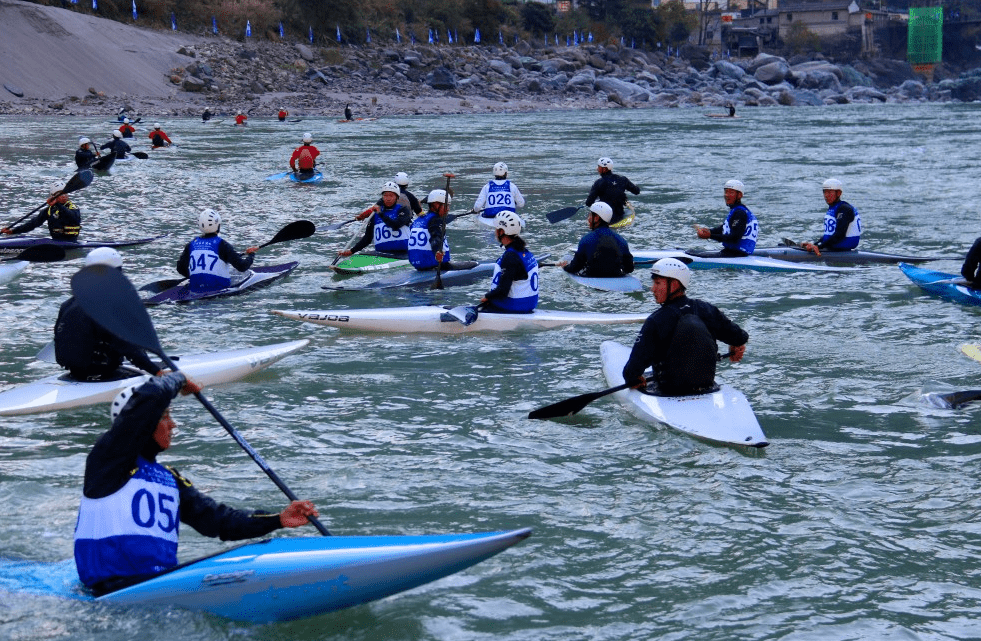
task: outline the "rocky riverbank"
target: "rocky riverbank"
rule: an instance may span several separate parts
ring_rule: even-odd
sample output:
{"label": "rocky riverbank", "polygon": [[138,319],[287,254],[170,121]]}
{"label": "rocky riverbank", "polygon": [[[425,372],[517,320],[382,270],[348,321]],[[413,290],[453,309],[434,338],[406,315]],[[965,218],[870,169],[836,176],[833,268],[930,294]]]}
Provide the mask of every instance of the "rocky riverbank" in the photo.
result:
{"label": "rocky riverbank", "polygon": [[[0,36],[5,64],[0,114],[113,114],[121,107],[142,116],[199,115],[206,105],[215,113],[243,112],[267,115],[285,106],[294,115],[340,115],[349,103],[357,118],[419,113],[458,113],[576,109],[667,107],[719,107],[814,106],[860,102],[969,101],[981,98],[981,69],[958,75],[940,65],[932,83],[916,75],[906,62],[882,59],[839,64],[817,57],[787,59],[767,54],[744,60],[711,60],[693,52],[679,57],[610,45],[534,46],[522,41],[513,46],[399,45],[324,47],[264,40],[239,41],[223,37],[154,31],[65,10],[10,0],[0,0]],[[60,65],[44,59],[46,54],[57,55]],[[22,54],[28,42],[31,55]]]}

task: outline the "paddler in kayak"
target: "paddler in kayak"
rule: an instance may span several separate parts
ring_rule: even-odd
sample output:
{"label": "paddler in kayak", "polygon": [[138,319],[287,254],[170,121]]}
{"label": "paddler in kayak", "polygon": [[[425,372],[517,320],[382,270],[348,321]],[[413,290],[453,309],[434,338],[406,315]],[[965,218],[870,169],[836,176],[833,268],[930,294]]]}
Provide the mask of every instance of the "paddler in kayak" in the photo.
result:
{"label": "paddler in kayak", "polygon": [[500,211],[495,218],[495,236],[505,250],[495,265],[492,281],[493,288],[482,297],[480,304],[484,312],[519,313],[531,313],[537,307],[539,284],[539,270],[538,263],[533,254],[528,250],[525,242],[519,235],[523,225],[522,219],[514,211]]}
{"label": "paddler in kayak", "polygon": [[35,217],[19,225],[0,229],[0,233],[10,235],[19,234],[31,231],[47,222],[50,237],[54,240],[63,241],[77,241],[80,232],[81,216],[78,207],[69,199],[67,194],[62,193],[63,185],[56,185],[51,188],[49,197],[46,201],[47,207],[43,207]]}
{"label": "paddler in kayak", "polygon": [[212,112],[211,112],[209,107],[205,107],[204,111],[202,113],[202,121],[205,122],[209,121],[212,117]]}
{"label": "paddler in kayak", "polygon": [[100,156],[91,141],[88,137],[81,137],[79,140],[79,148],[76,150],[74,159],[78,169],[88,169]]}
{"label": "paddler in kayak", "polygon": [[600,176],[593,184],[585,201],[587,208],[596,202],[604,202],[612,208],[614,214],[609,224],[615,224],[624,218],[624,210],[627,200],[626,191],[636,195],[640,193],[640,189],[624,176],[613,173],[614,164],[611,158],[602,157],[597,160],[597,171]]}
{"label": "paddler in kayak", "polygon": [[161,125],[158,123],[154,123],[153,128],[149,133],[148,136],[150,138],[152,147],[155,148],[170,146],[172,142],[168,135],[161,129]]}
{"label": "paddler in kayak", "polygon": [[262,537],[280,528],[303,526],[319,514],[311,501],[293,501],[279,513],[235,509],[216,502],[201,492],[176,470],[157,461],[157,456],[171,446],[176,424],[169,412],[169,406],[178,393],[187,394],[198,392],[202,386],[175,371],[119,393],[111,407],[112,426],[96,442],[86,459],[83,490],[74,537],[74,553],[79,579],[98,596],[151,578],[176,566],[179,530],[183,521],[205,536],[234,540]]}
{"label": "paddler in kayak", "polygon": [[318,149],[312,145],[313,139],[312,134],[308,132],[303,134],[301,146],[294,150],[289,160],[290,169],[301,179],[312,177],[315,171],[316,159],[320,154]]}
{"label": "paddler in kayak", "polygon": [[234,124],[237,126],[247,126],[247,120],[248,116],[241,111],[237,111]]}
{"label": "paddler in kayak", "polygon": [[414,220],[411,225],[408,246],[408,258],[412,266],[421,271],[434,270],[439,263],[441,271],[472,268],[476,264],[471,262],[455,264],[451,262],[450,249],[445,233],[445,220],[452,197],[443,189],[431,190],[427,197],[428,211]]}
{"label": "paddler in kayak", "polygon": [[219,237],[221,218],[217,212],[211,209],[204,209],[199,216],[198,225],[203,233],[188,244],[183,251],[177,263],[177,271],[182,275],[189,278],[190,289],[195,292],[215,291],[229,287],[232,283],[232,267],[239,272],[246,272],[252,266],[258,247],[250,247],[245,250],[245,255],[239,254],[230,243]]}
{"label": "paddler in kayak", "polygon": [[975,241],[970,249],[962,266],[961,271],[962,277],[968,281],[969,286],[975,289],[981,289],[981,236]]}
{"label": "paddler in kayak", "polygon": [[[84,311],[73,295],[61,305],[54,328],[54,342],[56,362],[69,371],[72,378],[79,381],[113,380],[125,358],[136,367],[150,374],[159,376],[163,374],[162,366],[153,362],[145,351],[119,339],[96,324]],[[107,247],[93,249],[85,258],[85,266],[103,265],[122,270],[122,258],[116,250]],[[124,376],[132,376],[131,371]]]}
{"label": "paddler in kayak", "polygon": [[483,186],[473,206],[473,210],[477,212],[484,219],[494,219],[500,211],[515,211],[525,205],[525,199],[515,183],[508,179],[508,166],[503,162],[498,162],[493,167],[493,179]]}
{"label": "paddler in kayak", "polygon": [[724,186],[724,198],[726,205],[730,208],[726,220],[720,225],[711,229],[704,227],[696,226],[696,232],[699,239],[711,239],[722,243],[722,250],[714,253],[696,253],[700,257],[738,257],[747,256],[753,253],[759,234],[759,225],[755,216],[741,201],[745,188],[741,181],[733,179],[726,182]]}
{"label": "paddler in kayak", "polygon": [[385,183],[382,189],[382,206],[376,204],[354,217],[358,220],[370,219],[360,240],[350,248],[338,252],[338,256],[347,257],[365,248],[373,241],[375,250],[405,254],[408,250],[410,230],[413,220],[411,212],[399,200],[400,186],[392,181]]}
{"label": "paddler in kayak", "polygon": [[289,113],[285,107],[281,107],[277,115],[278,120],[281,122],[285,121],[289,114]]}
{"label": "paddler in kayak", "polygon": [[639,389],[647,388],[647,381],[642,372],[653,365],[654,375],[650,391],[659,395],[678,396],[705,393],[715,388],[714,380],[717,360],[717,339],[730,346],[732,363],[742,360],[749,334],[731,321],[716,307],[704,301],[687,297],[686,292],[692,274],[686,264],[675,258],[665,258],[654,263],[651,270],[652,292],[660,308],[648,317],[636,339],[622,374],[626,383],[637,381],[635,387]]}
{"label": "paddler in kayak", "polygon": [[594,202],[589,208],[587,223],[591,231],[582,238],[571,261],[561,261],[555,264],[567,272],[585,277],[602,278],[616,278],[631,273],[634,269],[634,262],[627,241],[609,226],[614,214],[612,207],[604,202]]}
{"label": "paddler in kayak", "polygon": [[[409,180],[409,176],[404,172],[398,172],[395,177],[394,182],[400,187],[399,198],[399,202],[408,208],[414,215],[418,215],[422,212],[422,208],[418,199],[413,193],[408,190]],[[376,205],[382,206],[381,199]]]}
{"label": "paddler in kayak", "polygon": [[108,142],[100,146],[99,149],[113,151],[116,153],[116,160],[122,160],[127,157],[127,153],[131,152],[131,147],[122,138],[122,133],[118,130],[114,130],[112,133],[112,139]]}
{"label": "paddler in kayak", "polygon": [[125,118],[122,125],[119,128],[123,138],[134,138],[135,128],[132,126],[129,118]]}
{"label": "paddler in kayak", "polygon": [[822,251],[845,251],[855,249],[859,244],[861,232],[861,223],[858,211],[851,205],[845,201],[841,200],[843,184],[839,179],[829,178],[822,185],[824,199],[828,206],[824,221],[824,234],[821,239],[813,243],[807,242],[802,243],[801,247],[820,256]]}

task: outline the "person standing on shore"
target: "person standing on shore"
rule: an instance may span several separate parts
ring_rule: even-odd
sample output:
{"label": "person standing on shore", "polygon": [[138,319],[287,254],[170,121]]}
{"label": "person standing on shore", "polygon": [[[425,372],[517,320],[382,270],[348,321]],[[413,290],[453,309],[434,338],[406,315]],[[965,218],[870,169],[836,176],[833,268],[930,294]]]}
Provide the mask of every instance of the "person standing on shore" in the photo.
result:
{"label": "person standing on shore", "polygon": [[822,186],[824,199],[828,206],[825,216],[824,225],[824,236],[814,243],[808,242],[801,243],[801,247],[820,256],[822,251],[845,251],[857,248],[860,242],[861,230],[861,221],[858,211],[851,205],[841,199],[843,186],[840,180],[831,178],[824,182]]}
{"label": "person standing on shore", "polygon": [[755,216],[741,201],[745,188],[742,182],[738,180],[728,180],[724,186],[724,199],[726,204],[730,209],[726,219],[721,225],[711,229],[699,226],[696,227],[697,236],[702,239],[711,239],[722,243],[722,250],[715,253],[697,253],[702,257],[738,257],[747,256],[753,253],[759,234],[759,225]]}
{"label": "person standing on shore", "polygon": [[609,224],[616,224],[624,218],[624,210],[627,200],[626,191],[636,195],[640,194],[640,189],[624,176],[613,173],[614,162],[608,157],[600,157],[597,162],[597,171],[600,176],[593,184],[585,201],[587,208],[596,202],[602,202],[607,204],[612,208],[613,216]]}
{"label": "person standing on shore", "polygon": [[485,221],[494,220],[499,212],[506,211],[512,211],[516,213],[517,208],[525,206],[525,199],[516,185],[508,179],[508,166],[503,162],[498,162],[493,167],[493,174],[494,178],[484,185],[475,202],[473,208]]}

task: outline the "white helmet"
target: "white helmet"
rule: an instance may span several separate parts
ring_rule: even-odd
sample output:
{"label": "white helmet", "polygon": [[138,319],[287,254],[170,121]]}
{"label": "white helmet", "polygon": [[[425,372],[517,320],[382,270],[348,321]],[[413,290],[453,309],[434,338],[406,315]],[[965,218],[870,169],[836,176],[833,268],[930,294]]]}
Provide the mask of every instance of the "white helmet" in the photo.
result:
{"label": "white helmet", "polygon": [[834,178],[830,178],[823,182],[822,190],[833,190],[842,191],[843,185],[841,181]]}
{"label": "white helmet", "polygon": [[124,118],[123,122],[125,123],[123,124],[130,124],[131,120],[127,117],[128,118]]}
{"label": "white helmet", "polygon": [[110,416],[112,421],[114,422],[121,412],[129,400],[133,396],[135,388],[143,383],[124,388],[113,400],[110,407]]}
{"label": "white helmet", "polygon": [[443,189],[437,189],[432,191],[428,194],[427,201],[429,203],[444,203],[449,204],[452,200],[451,196]]}
{"label": "white helmet", "polygon": [[614,166],[612,160],[608,157],[602,157],[598,159],[597,164],[598,167],[602,167],[611,171],[612,171]]}
{"label": "white helmet", "polygon": [[64,185],[60,184],[52,184],[49,190],[49,196],[61,195],[63,188],[64,190]]}
{"label": "white helmet", "polygon": [[506,235],[511,236],[515,236],[519,234],[523,225],[523,221],[515,212],[508,210],[504,210],[497,213],[495,217],[495,228],[503,230]]}
{"label": "white helmet", "polygon": [[311,132],[307,132],[303,134],[302,141],[304,143],[312,143],[313,139]]}
{"label": "white helmet", "polygon": [[86,255],[84,262],[85,267],[96,265],[105,265],[115,268],[122,268],[122,259],[120,254],[114,249],[110,247],[100,247],[93,250]]}
{"label": "white helmet", "polygon": [[507,176],[508,172],[508,166],[503,162],[497,162],[493,167],[493,175],[497,178],[503,178]]}
{"label": "white helmet", "polygon": [[726,182],[723,189],[731,189],[740,193],[741,194],[745,193],[744,189],[744,185],[740,180],[733,179]]}
{"label": "white helmet", "polygon": [[383,186],[381,190],[383,194],[386,192],[391,192],[397,195],[401,193],[400,187],[397,183],[392,181],[387,181]]}
{"label": "white helmet", "polygon": [[199,216],[198,222],[199,226],[204,233],[218,233],[222,221],[220,215],[214,210],[209,208],[202,211]]}
{"label": "white helmet", "polygon": [[590,206],[589,210],[603,220],[608,223],[612,220],[613,214],[612,207],[606,203],[600,201],[596,201]]}
{"label": "white helmet", "polygon": [[153,128],[153,129],[157,130],[161,129],[161,127],[160,123],[154,123]]}
{"label": "white helmet", "polygon": [[236,115],[242,115],[242,111],[240,110],[238,110]]}
{"label": "white helmet", "polygon": [[79,140],[79,146],[84,146],[90,144],[91,144],[91,140],[87,137],[80,137]]}
{"label": "white helmet", "polygon": [[409,179],[408,175],[404,172],[398,172],[395,176],[395,181],[398,185],[403,186],[407,186],[409,183]]}
{"label": "white helmet", "polygon": [[112,132],[113,137],[118,138],[122,138],[122,132],[117,129]]}
{"label": "white helmet", "polygon": [[664,258],[655,262],[651,269],[652,278],[656,276],[677,280],[686,290],[689,284],[691,273],[687,265],[680,260],[673,258]]}

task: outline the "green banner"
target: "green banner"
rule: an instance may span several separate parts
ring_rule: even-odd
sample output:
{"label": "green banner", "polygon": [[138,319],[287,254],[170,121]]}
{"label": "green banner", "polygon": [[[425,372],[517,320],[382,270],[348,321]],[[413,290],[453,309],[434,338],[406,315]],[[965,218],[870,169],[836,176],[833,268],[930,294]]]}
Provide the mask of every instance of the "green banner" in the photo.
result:
{"label": "green banner", "polygon": [[941,62],[942,57],[943,7],[924,7],[914,8],[910,7],[909,12],[908,39],[908,61],[912,64],[929,64]]}

